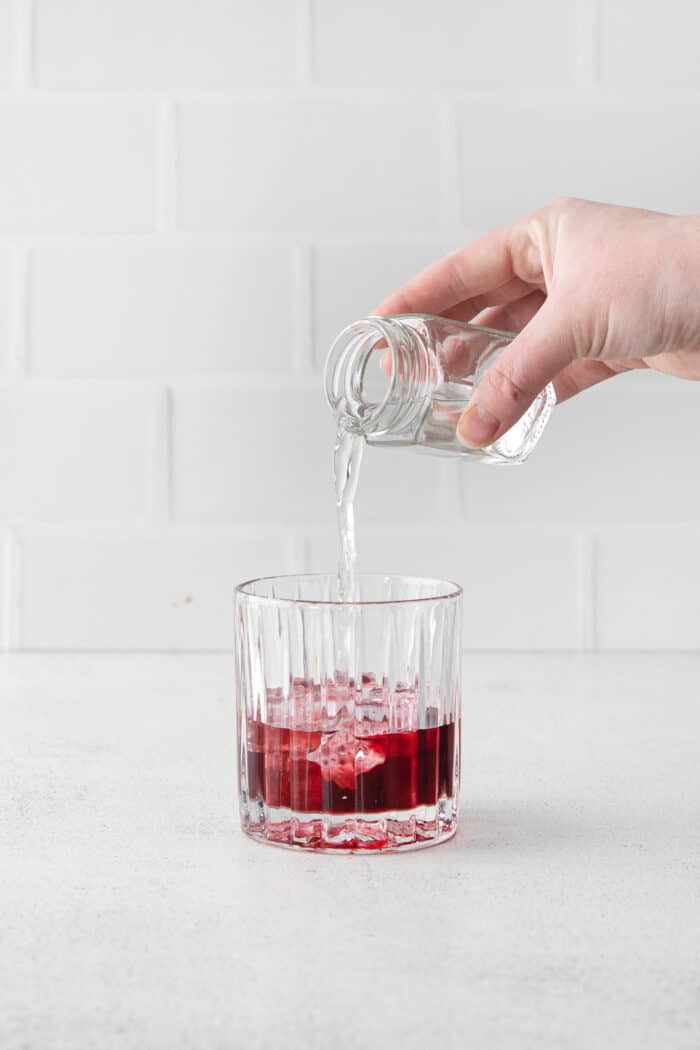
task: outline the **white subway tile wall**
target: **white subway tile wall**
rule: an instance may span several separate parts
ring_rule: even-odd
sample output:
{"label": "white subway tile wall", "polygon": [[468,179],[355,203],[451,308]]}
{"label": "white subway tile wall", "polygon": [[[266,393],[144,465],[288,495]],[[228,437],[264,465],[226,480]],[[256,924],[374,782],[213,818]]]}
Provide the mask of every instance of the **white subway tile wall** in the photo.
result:
{"label": "white subway tile wall", "polygon": [[0,234],[59,234],[140,232],[154,228],[156,175],[155,126],[156,107],[153,102],[58,100],[36,99],[24,95],[0,100]]}
{"label": "white subway tile wall", "polygon": [[258,529],[253,546],[248,533],[214,528],[203,532],[172,529],[166,532],[128,529],[53,533],[35,530],[22,531],[23,567],[19,635],[23,646],[30,649],[189,650],[230,648],[233,625],[233,595],[236,584],[257,575],[284,573],[303,567],[300,557],[295,560],[293,542],[287,530],[281,527]]}
{"label": "white subway tile wall", "polygon": [[0,591],[0,652],[6,651],[10,646],[9,627],[11,616],[9,607],[11,599],[10,590],[10,578],[12,565],[11,556],[10,540],[6,530],[0,528],[0,578],[3,582],[3,587]]}
{"label": "white subway tile wall", "polygon": [[13,77],[13,52],[14,10],[9,0],[4,0],[0,5],[0,91],[6,90],[11,85]]}
{"label": "white subway tile wall", "polygon": [[637,378],[621,375],[558,406],[539,447],[524,467],[469,471],[464,484],[465,516],[471,521],[495,524],[503,522],[594,527],[624,522],[630,529],[647,524],[700,523],[700,486],[697,481],[700,458],[700,384],[682,384],[668,377],[643,374]]}
{"label": "white subway tile wall", "polygon": [[153,391],[134,388],[65,385],[38,381],[24,383],[0,382],[0,520],[143,520],[149,504],[149,472],[154,436],[152,432],[156,405]]}
{"label": "white subway tile wall", "polygon": [[436,224],[440,210],[439,143],[437,109],[429,103],[387,104],[380,97],[372,103],[322,99],[219,103],[182,103],[178,108],[179,151],[181,186],[178,216],[184,230],[320,230],[327,231],[422,230]]}
{"label": "white subway tile wall", "polygon": [[8,245],[0,242],[0,377],[9,369],[10,355],[11,324],[10,320],[12,311],[13,287],[11,278],[12,272],[12,253]]}
{"label": "white subway tile wall", "polygon": [[370,312],[399,285],[438,258],[455,248],[467,238],[455,231],[452,239],[426,241],[372,241],[367,239],[354,243],[327,242],[316,245],[313,255],[313,305],[314,361],[321,368],[331,342],[341,327]]}
{"label": "white subway tile wall", "polygon": [[[205,373],[290,373],[293,359],[289,346],[294,342],[296,262],[294,247],[288,241],[164,235],[157,237],[116,237],[104,239],[45,240],[34,247],[31,264],[32,306],[28,353],[33,373],[59,376],[183,376]],[[274,289],[274,309],[270,309],[270,289]]]}
{"label": "white subway tile wall", "polygon": [[[695,55],[700,7],[690,0],[643,6],[627,0],[535,0],[528,4],[466,0],[367,0],[0,0],[0,649],[231,649],[234,583],[258,574],[333,569],[336,554],[330,468],[333,429],[321,388],[322,360],[337,329],[370,310],[409,275],[470,237],[564,193],[675,211],[700,211],[700,70]],[[367,450],[357,504],[362,568],[446,576],[463,583],[465,649],[700,649],[700,387],[641,375],[618,379],[559,408],[536,455],[520,470],[486,470],[399,451]]]}
{"label": "white subway tile wall", "polygon": [[700,170],[700,101],[687,105],[683,99],[668,105],[649,100],[632,103],[606,96],[604,101],[563,100],[558,92],[556,102],[534,102],[517,97],[504,101],[459,105],[460,158],[462,171],[469,173],[461,182],[464,221],[471,223],[497,224],[526,213],[555,196],[577,196],[663,211],[694,212],[698,209]]}
{"label": "white subway tile wall", "polygon": [[620,528],[605,530],[599,537],[596,554],[598,573],[598,632],[601,646],[612,649],[645,650],[649,649],[700,650],[700,534],[696,528],[643,528]]}
{"label": "white subway tile wall", "polygon": [[196,0],[37,0],[36,71],[38,87],[49,90],[169,91],[192,90],[223,90],[242,87],[293,84],[296,66],[294,39],[296,18],[295,5],[289,0]]}
{"label": "white subway tile wall", "polygon": [[700,85],[698,81],[698,41],[700,37],[700,7],[695,0],[667,0],[662,9],[652,4],[640,4],[633,0],[611,0],[602,4],[601,13],[600,58],[601,84],[608,88],[647,93],[652,97],[662,91],[678,98],[690,93],[698,101]]}
{"label": "white subway tile wall", "polygon": [[330,476],[334,429],[318,385],[283,384],[272,372],[263,382],[238,381],[235,385],[222,381],[206,385],[175,386],[173,393],[172,447],[173,451],[172,482],[174,517],[189,521],[220,521],[240,523],[273,522],[284,524],[331,519],[334,512]]}
{"label": "white subway tile wall", "polygon": [[[392,572],[455,579],[463,586],[463,642],[466,649],[487,650],[518,650],[579,649],[582,626],[577,587],[578,541],[576,534],[566,530],[496,527],[481,530],[467,525],[455,530],[453,521],[438,528],[418,527],[404,520],[382,529],[372,525],[357,528],[366,572]],[[313,571],[325,571],[336,555],[337,536],[331,531],[318,531],[308,538],[307,556]]]}
{"label": "white subway tile wall", "polygon": [[576,4],[559,0],[531,0],[525,5],[506,0],[492,0],[487,4],[450,0],[433,0],[428,14],[423,0],[329,0],[320,0],[315,6],[314,52],[320,85],[346,86],[352,84],[408,89],[416,95],[439,88],[490,91],[543,89],[548,92],[554,82],[564,88],[573,86],[576,49]]}

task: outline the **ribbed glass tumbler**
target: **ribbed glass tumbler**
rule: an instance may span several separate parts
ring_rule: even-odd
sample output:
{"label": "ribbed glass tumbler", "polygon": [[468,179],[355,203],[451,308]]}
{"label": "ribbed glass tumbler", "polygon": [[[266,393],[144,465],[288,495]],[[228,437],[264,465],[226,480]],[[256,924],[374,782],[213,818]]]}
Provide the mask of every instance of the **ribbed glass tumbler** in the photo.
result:
{"label": "ribbed glass tumbler", "polygon": [[442,842],[456,832],[460,757],[460,587],[445,581],[409,577],[358,575],[353,588],[353,601],[339,600],[337,579],[331,575],[300,575],[253,580],[237,587],[235,618],[241,824],[249,836],[272,844],[323,851],[407,850]]}

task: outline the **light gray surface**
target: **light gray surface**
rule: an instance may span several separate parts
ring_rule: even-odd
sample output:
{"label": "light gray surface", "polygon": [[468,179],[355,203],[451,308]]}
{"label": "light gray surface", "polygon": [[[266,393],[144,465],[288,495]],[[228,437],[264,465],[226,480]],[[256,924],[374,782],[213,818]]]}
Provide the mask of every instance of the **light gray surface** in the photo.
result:
{"label": "light gray surface", "polygon": [[328,857],[266,848],[243,839],[235,818],[231,670],[229,657],[16,656],[0,660],[0,1040],[3,1050],[229,1047],[357,1048],[384,1045],[418,1048],[692,1048],[700,1045],[700,657],[471,656],[466,665],[462,828],[455,841],[429,851],[383,857]]}

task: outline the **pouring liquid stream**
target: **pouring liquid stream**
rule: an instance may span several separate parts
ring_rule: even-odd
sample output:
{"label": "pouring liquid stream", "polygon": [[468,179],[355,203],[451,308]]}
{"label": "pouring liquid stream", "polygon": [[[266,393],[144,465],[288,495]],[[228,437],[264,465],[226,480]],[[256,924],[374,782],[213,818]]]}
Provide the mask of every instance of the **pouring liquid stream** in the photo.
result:
{"label": "pouring liquid stream", "polygon": [[339,423],[334,450],[334,478],[337,520],[339,537],[338,592],[339,601],[354,601],[356,596],[356,586],[355,577],[357,554],[354,513],[354,499],[356,493],[362,458],[364,442],[362,435],[352,430],[341,419]]}

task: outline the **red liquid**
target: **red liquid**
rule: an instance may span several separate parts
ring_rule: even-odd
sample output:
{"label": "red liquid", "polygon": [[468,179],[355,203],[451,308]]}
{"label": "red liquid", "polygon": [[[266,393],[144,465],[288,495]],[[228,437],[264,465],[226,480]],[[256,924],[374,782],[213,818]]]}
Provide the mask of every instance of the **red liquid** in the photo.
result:
{"label": "red liquid", "polygon": [[247,786],[249,801],[261,801],[269,807],[284,807],[300,813],[347,814],[411,810],[418,806],[435,806],[441,797],[453,797],[455,776],[455,724],[451,723],[432,728],[357,736],[344,727],[328,733],[284,728],[249,719],[247,723]]}

